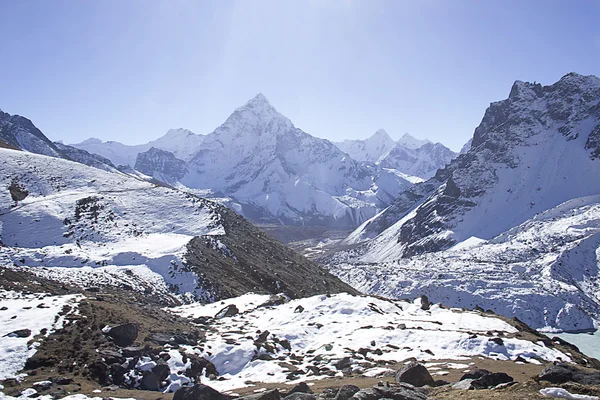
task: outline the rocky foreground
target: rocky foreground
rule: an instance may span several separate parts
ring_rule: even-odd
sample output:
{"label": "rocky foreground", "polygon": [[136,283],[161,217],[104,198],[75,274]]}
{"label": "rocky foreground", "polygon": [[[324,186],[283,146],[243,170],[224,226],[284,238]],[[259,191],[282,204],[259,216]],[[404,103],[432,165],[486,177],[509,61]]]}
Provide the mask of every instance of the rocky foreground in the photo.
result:
{"label": "rocky foreground", "polygon": [[123,286],[75,287],[33,275],[25,269],[0,269],[1,294],[0,299],[0,398],[84,399],[90,398],[181,399],[220,399],[252,396],[252,400],[310,400],[314,398],[345,400],[477,398],[536,398],[542,389],[562,390],[593,396],[598,394],[600,362],[582,354],[573,346],[557,338],[549,339],[516,320],[501,318],[487,312],[447,308],[423,298],[409,301],[391,301],[381,298],[344,294],[322,295],[291,300],[284,296],[251,294],[206,305],[196,303],[178,306]]}

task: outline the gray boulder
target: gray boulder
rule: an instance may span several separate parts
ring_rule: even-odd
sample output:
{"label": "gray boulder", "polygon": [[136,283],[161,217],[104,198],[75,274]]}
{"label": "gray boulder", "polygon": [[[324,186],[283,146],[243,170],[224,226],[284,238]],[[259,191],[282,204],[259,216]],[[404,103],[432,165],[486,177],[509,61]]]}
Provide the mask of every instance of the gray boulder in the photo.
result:
{"label": "gray boulder", "polygon": [[428,371],[422,364],[415,362],[410,362],[403,367],[396,373],[395,378],[395,382],[405,382],[417,387],[421,387],[427,385],[431,386],[435,386],[435,382],[434,380]]}

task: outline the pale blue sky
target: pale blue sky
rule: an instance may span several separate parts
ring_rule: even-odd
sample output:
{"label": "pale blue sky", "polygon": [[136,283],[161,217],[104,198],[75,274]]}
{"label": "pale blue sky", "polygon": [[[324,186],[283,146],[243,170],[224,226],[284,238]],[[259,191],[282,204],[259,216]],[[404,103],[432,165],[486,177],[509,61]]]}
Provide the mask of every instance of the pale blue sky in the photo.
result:
{"label": "pale blue sky", "polygon": [[570,71],[600,76],[600,1],[513,1],[289,0],[191,1],[115,0],[89,1],[69,0],[0,0],[0,109],[28,117],[52,139],[73,143],[92,137],[134,144],[156,139],[170,128],[185,127],[197,133],[210,133],[237,108],[260,91],[297,126],[311,134],[333,140],[368,137],[381,127],[398,139],[404,132],[444,143],[456,150],[471,137],[489,103],[506,98],[515,79],[551,84]]}

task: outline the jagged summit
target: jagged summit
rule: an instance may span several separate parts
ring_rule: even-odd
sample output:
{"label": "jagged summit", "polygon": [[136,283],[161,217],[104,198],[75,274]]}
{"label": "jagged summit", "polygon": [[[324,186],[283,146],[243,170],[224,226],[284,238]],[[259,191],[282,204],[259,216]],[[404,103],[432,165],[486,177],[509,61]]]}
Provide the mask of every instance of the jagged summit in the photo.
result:
{"label": "jagged summit", "polygon": [[579,90],[596,88],[600,87],[600,78],[593,75],[583,75],[573,72],[572,72],[565,75],[558,81],[550,85],[544,86],[537,82],[527,82],[519,80],[515,81],[510,90],[509,99],[513,99],[525,96],[528,100],[537,97],[541,97],[549,93],[558,91],[562,94],[568,94],[569,91],[577,90],[574,88],[579,88]]}
{"label": "jagged summit", "polygon": [[249,100],[242,106],[236,109],[236,111],[241,110],[245,110],[249,109],[257,111],[271,110],[277,112],[266,96],[260,92]]}
{"label": "jagged summit", "polygon": [[416,149],[431,142],[427,139],[418,139],[408,133],[404,133],[402,137],[397,141],[398,144],[404,147],[411,149]]}
{"label": "jagged summit", "polygon": [[371,137],[372,138],[383,138],[392,140],[386,130],[382,129],[378,129]]}

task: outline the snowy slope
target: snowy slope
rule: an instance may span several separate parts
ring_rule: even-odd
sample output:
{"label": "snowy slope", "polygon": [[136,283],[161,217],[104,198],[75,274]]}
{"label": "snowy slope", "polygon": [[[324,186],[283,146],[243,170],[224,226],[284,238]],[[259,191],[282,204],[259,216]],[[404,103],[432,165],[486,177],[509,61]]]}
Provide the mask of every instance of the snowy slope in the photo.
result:
{"label": "snowy slope", "polygon": [[6,247],[0,247],[0,258],[4,265],[63,267],[105,266],[137,268],[152,281],[158,276],[164,282],[156,290],[164,290],[165,283],[177,286],[181,292],[190,292],[202,297],[202,291],[198,290],[198,277],[181,269],[186,245],[194,236],[224,234],[215,205],[187,194],[151,184],[120,173],[111,173],[65,160],[10,150],[0,149],[0,156],[5,174],[0,179],[0,187],[7,187],[12,180],[29,190],[29,195],[15,206],[7,189],[0,191],[0,240]]}
{"label": "snowy slope", "polygon": [[364,140],[345,140],[342,142],[334,142],[335,145],[341,150],[357,161],[374,162],[378,160],[381,156],[389,151],[395,144],[395,143],[384,129],[380,129],[370,137]]}
{"label": "snowy slope", "polygon": [[352,234],[353,243],[379,235],[370,245],[370,251],[375,259],[385,260],[388,247],[396,248],[390,257],[407,256],[447,248],[470,237],[489,239],[531,218],[538,213],[556,206],[572,198],[600,194],[600,182],[597,178],[600,162],[594,155],[600,144],[596,137],[600,135],[600,78],[569,74],[553,85],[544,87],[538,84],[516,82],[508,99],[491,105],[475,133],[470,150],[453,161],[429,180],[410,189],[401,195],[390,208]]}
{"label": "snowy slope", "polygon": [[[0,315],[0,365],[0,381],[14,377],[24,368],[26,360],[36,354],[36,348],[40,345],[40,341],[58,329],[62,328],[65,319],[68,315],[76,312],[76,304],[84,296],[74,295],[51,296],[47,294],[25,294],[12,291],[0,290],[0,301],[5,308]],[[28,335],[16,336],[13,332],[25,329],[31,330]],[[62,313],[64,306],[68,312]],[[35,341],[31,339],[41,334]]]}
{"label": "snowy slope", "polygon": [[488,241],[470,238],[445,251],[399,259],[396,247],[390,244],[375,254],[370,252],[356,258],[340,253],[332,263],[331,271],[364,292],[399,298],[426,293],[433,301],[459,307],[481,307],[509,317],[516,316],[534,328],[569,330],[592,329],[600,325],[600,195],[569,200]]}
{"label": "snowy slope", "polygon": [[[212,362],[224,380],[210,382],[211,386],[222,391],[247,386],[254,382],[286,382],[292,366],[302,372],[303,379],[310,380],[344,375],[335,365],[347,356],[347,364],[356,372],[363,372],[368,376],[383,368],[372,368],[385,361],[400,362],[413,357],[419,360],[467,360],[474,355],[512,361],[518,356],[536,363],[538,358],[550,361],[560,359],[569,361],[569,357],[557,350],[513,336],[517,331],[513,326],[497,318],[477,312],[463,312],[434,305],[428,310],[421,309],[421,301],[390,301],[379,298],[344,294],[315,296],[268,307],[262,306],[270,297],[249,294],[229,301],[220,305],[236,304],[241,314],[211,321],[203,349],[185,349],[195,351]],[[170,309],[174,313],[189,318],[214,317],[221,309],[214,305],[194,304]],[[468,368],[469,364],[457,363],[456,368]],[[498,335],[504,336],[498,345]]]}
{"label": "snowy slope", "polygon": [[440,143],[433,143],[429,142],[417,147],[404,145],[399,142],[392,148],[377,160],[377,164],[382,167],[395,169],[408,175],[415,176],[425,179],[431,178],[435,174],[437,170],[444,167],[453,159],[458,155]]}

